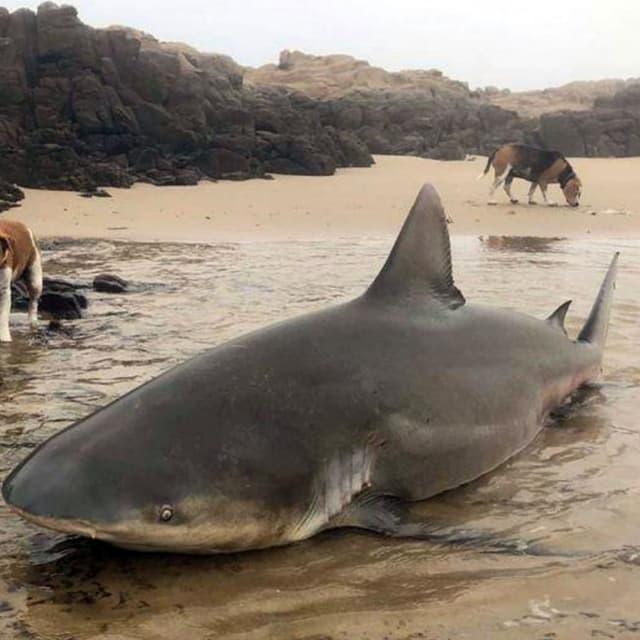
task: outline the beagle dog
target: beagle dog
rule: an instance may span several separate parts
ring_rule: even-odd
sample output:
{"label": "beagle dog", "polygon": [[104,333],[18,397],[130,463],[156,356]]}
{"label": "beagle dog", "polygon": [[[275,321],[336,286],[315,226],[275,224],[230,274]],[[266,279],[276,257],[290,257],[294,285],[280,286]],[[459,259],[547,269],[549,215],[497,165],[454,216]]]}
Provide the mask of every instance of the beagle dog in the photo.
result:
{"label": "beagle dog", "polygon": [[492,165],[495,171],[494,180],[489,192],[489,204],[495,204],[494,195],[496,189],[504,182],[504,189],[513,205],[519,201],[511,195],[511,184],[514,178],[521,178],[532,183],[528,193],[528,204],[536,204],[533,197],[536,187],[540,187],[545,203],[552,206],[557,204],[548,200],[546,192],[549,183],[559,183],[567,202],[571,206],[577,207],[580,199],[582,184],[572,167],[563,155],[557,151],[547,150],[521,144],[505,144],[496,149],[489,157],[484,171],[479,178],[487,174]]}
{"label": "beagle dog", "polygon": [[36,328],[38,323],[38,302],[42,292],[42,268],[40,252],[30,229],[21,222],[4,219],[0,219],[0,342],[10,342],[9,319],[11,308],[11,284],[22,278],[27,286],[29,297],[29,320],[32,328]]}

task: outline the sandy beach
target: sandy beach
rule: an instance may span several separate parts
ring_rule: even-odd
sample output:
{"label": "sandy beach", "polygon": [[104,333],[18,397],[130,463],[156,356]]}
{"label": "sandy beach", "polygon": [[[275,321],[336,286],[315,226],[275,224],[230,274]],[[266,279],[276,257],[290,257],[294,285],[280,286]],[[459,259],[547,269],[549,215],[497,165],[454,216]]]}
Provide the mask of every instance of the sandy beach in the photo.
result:
{"label": "sandy beach", "polygon": [[497,194],[497,206],[486,205],[492,173],[476,181],[485,164],[485,158],[478,157],[471,161],[446,162],[409,157],[377,156],[375,166],[365,169],[342,169],[333,177],[274,176],[274,180],[203,182],[193,187],[157,187],[138,183],[130,189],[108,189],[112,198],[83,198],[72,192],[25,189],[26,198],[22,206],[4,215],[27,222],[40,237],[57,236],[145,241],[220,241],[314,239],[341,237],[381,236],[397,232],[421,184],[426,181],[432,182],[440,192],[448,215],[453,221],[450,228],[452,235],[501,235],[554,237],[627,236],[640,234],[640,191],[636,186],[640,168],[640,158],[610,159],[575,159],[571,162],[584,184],[581,206],[576,209],[567,207],[558,185],[549,187],[550,197],[562,206],[526,205],[527,184],[516,179],[512,192],[522,199],[520,204],[510,205],[502,188]]}

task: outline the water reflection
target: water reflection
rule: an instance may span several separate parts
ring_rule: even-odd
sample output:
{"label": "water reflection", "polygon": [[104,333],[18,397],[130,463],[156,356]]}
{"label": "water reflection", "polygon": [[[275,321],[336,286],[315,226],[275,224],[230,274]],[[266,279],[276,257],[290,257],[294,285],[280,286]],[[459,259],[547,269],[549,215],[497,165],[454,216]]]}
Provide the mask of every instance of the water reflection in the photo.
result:
{"label": "water reflection", "polygon": [[514,236],[480,236],[480,241],[484,247],[490,250],[507,251],[540,253],[553,250],[555,244],[564,240],[566,238],[558,237]]}

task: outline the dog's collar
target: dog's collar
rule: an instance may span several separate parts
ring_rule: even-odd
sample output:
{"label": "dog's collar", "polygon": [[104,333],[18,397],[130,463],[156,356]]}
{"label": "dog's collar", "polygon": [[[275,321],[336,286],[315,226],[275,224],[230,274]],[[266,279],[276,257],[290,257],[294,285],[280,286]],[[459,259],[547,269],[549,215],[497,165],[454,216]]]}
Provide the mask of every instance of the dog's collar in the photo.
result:
{"label": "dog's collar", "polygon": [[576,176],[574,171],[568,163],[558,176],[558,180],[561,188],[563,189],[570,180]]}

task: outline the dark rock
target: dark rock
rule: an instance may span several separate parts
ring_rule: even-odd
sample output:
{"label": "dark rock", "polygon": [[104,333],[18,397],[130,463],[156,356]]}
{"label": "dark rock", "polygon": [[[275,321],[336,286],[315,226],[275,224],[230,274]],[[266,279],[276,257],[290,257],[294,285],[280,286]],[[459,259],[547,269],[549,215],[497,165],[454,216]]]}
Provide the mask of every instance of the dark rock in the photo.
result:
{"label": "dark rock", "polygon": [[[39,308],[41,312],[49,315],[55,319],[78,319],[82,317],[82,309],[86,309],[88,305],[87,298],[77,290],[81,287],[64,280],[44,278],[43,283],[43,293],[40,299]],[[23,280],[12,284],[12,309],[16,311],[26,311],[28,307],[28,292]]]}
{"label": "dark rock", "polygon": [[124,279],[112,274],[100,274],[93,279],[93,287],[95,291],[109,293],[125,293],[128,289],[128,283]]}
{"label": "dark rock", "polygon": [[0,179],[0,212],[1,212],[13,207],[19,206],[20,201],[24,199],[24,195],[23,191],[14,185],[4,180]]}
{"label": "dark rock", "polygon": [[17,203],[24,199],[24,192],[19,188],[5,181],[0,179],[0,199],[12,203]]}
{"label": "dark rock", "polygon": [[464,160],[466,155],[464,148],[457,140],[451,140],[440,143],[434,150],[430,152],[429,157],[441,160]]}
{"label": "dark rock", "polygon": [[95,189],[90,189],[86,191],[81,192],[79,195],[86,198],[96,197],[103,198],[110,198],[111,194],[105,190],[101,188],[93,188]]}
{"label": "dark rock", "polygon": [[[596,107],[590,111],[564,112],[544,114],[540,117],[540,124],[536,134],[541,145],[557,149],[570,156],[605,157],[616,157],[635,156],[640,154],[640,105],[632,108],[633,103],[630,97],[619,98],[617,94],[608,101],[599,100]],[[615,105],[618,98],[623,105],[629,105],[622,108],[604,105]],[[621,93],[629,94],[628,89]]]}
{"label": "dark rock", "polygon": [[411,155],[443,159],[463,159],[468,153],[488,153],[506,140],[515,141],[524,141],[526,128],[516,114],[472,98],[471,92],[448,94],[422,90],[404,91],[383,90],[362,90],[323,102],[321,112],[321,121],[343,133],[347,132],[366,146],[369,152],[381,154]]}
{"label": "dark rock", "polygon": [[[200,53],[184,45],[161,43],[145,34],[125,28],[95,29],[82,24],[74,8],[47,2],[36,11],[3,12],[0,21],[0,85],[0,176],[24,186],[92,191],[97,185],[127,187],[138,179],[160,185],[194,184],[202,177],[237,179],[262,176],[269,161],[272,170],[279,166],[283,170],[311,174],[331,174],[336,165],[360,163],[371,161],[364,146],[328,130],[319,120],[319,103],[285,88],[244,88],[242,68],[226,56]],[[257,135],[259,128],[290,138],[287,143],[264,148]]]}
{"label": "dark rock", "polygon": [[40,311],[46,313],[59,320],[62,319],[70,320],[75,319],[80,319],[82,315],[81,307],[76,294],[66,293],[54,293],[44,292],[40,299]]}
{"label": "dark rock", "polygon": [[584,156],[586,151],[583,133],[579,130],[578,121],[573,113],[559,113],[543,114],[540,119],[540,128],[539,133],[542,145],[548,148],[556,149],[569,156]]}

